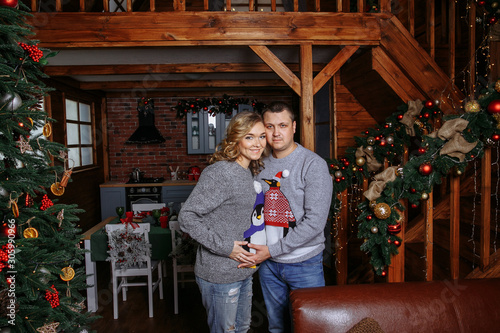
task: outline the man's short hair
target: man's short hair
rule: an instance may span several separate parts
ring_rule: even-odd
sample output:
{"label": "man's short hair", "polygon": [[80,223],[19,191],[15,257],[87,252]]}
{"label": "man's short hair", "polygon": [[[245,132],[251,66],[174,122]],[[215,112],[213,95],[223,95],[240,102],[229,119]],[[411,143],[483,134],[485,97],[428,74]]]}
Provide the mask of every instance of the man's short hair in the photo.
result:
{"label": "man's short hair", "polygon": [[285,111],[289,113],[293,123],[294,120],[295,122],[295,115],[292,109],[287,103],[283,102],[272,102],[264,108],[262,112],[262,117],[267,112],[279,113]]}

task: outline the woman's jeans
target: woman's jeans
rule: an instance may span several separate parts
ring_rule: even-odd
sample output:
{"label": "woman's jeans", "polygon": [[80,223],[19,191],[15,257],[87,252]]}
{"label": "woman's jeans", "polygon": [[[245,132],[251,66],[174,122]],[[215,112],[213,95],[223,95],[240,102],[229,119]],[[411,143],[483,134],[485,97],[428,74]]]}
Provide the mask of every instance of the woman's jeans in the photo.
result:
{"label": "woman's jeans", "polygon": [[323,267],[323,252],[307,260],[297,263],[278,263],[271,260],[264,261],[259,269],[259,274],[260,282],[267,311],[269,324],[269,332],[291,332],[291,324],[289,304],[289,294],[291,290],[310,287],[318,287],[325,286]]}
{"label": "woman's jeans", "polygon": [[196,281],[199,287],[202,297],[202,301],[207,313],[209,327],[211,333],[233,332],[240,333],[246,332],[250,329],[252,300],[252,275],[244,280],[232,283],[222,284],[211,283],[196,276]]}

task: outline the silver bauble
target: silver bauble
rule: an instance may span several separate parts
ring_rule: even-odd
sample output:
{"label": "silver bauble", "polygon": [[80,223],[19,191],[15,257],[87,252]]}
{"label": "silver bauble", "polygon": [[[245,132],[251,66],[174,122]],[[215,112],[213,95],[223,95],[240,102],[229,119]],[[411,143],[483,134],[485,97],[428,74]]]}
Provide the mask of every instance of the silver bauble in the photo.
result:
{"label": "silver bauble", "polygon": [[0,109],[3,109],[4,107],[9,111],[14,111],[19,108],[22,104],[22,100],[20,96],[16,93],[12,94],[10,93],[6,93],[5,95],[1,97],[0,102]]}
{"label": "silver bauble", "polygon": [[390,136],[389,135],[386,139],[386,142],[389,144],[393,144],[394,142],[394,137]]}
{"label": "silver bauble", "polygon": [[44,267],[40,267],[38,270],[38,271],[41,275],[40,279],[39,277],[40,282],[45,283],[43,284],[48,284],[49,282],[49,277],[51,276],[51,272],[46,268]]}

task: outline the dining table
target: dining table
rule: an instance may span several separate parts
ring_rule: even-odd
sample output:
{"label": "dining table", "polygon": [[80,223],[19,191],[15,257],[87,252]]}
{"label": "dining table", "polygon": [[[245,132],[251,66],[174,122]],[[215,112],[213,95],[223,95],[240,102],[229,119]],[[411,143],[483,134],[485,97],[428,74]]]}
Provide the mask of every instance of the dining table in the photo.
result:
{"label": "dining table", "polygon": [[[82,238],[86,251],[85,256],[85,260],[87,291],[87,306],[89,312],[96,312],[98,308],[98,303],[99,299],[97,285],[97,275],[96,262],[101,261],[105,261],[108,257],[108,238],[105,230],[105,226],[110,223],[121,223],[119,217],[109,217],[82,234]],[[163,261],[167,259],[172,250],[171,236],[171,232],[169,228],[164,228],[152,224],[149,234],[149,241],[151,245],[152,251],[151,255],[153,260],[161,260]],[[141,223],[149,223],[145,221]]]}

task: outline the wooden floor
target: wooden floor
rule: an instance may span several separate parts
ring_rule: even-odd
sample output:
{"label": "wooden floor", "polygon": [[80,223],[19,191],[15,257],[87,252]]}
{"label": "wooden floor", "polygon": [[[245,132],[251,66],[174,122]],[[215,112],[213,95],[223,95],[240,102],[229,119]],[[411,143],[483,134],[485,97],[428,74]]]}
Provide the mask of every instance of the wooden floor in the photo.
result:
{"label": "wooden floor", "polygon": [[[206,313],[201,301],[201,297],[196,283],[186,283],[184,287],[179,289],[179,315],[174,315],[172,270],[168,270],[167,276],[164,280],[164,300],[159,299],[158,292],[154,293],[154,318],[148,318],[148,304],[146,287],[137,287],[129,288],[127,301],[123,302],[119,296],[119,319],[113,319],[112,289],[110,284],[109,263],[105,262],[97,262],[99,306],[96,315],[102,316],[94,322],[91,328],[98,332],[129,333],[138,332],[203,333],[209,331],[206,321]],[[267,332],[267,323],[266,312],[257,274],[254,274],[254,292],[252,312],[252,321],[250,333],[262,333]],[[331,284],[332,269],[325,267],[325,275],[327,284]]]}

